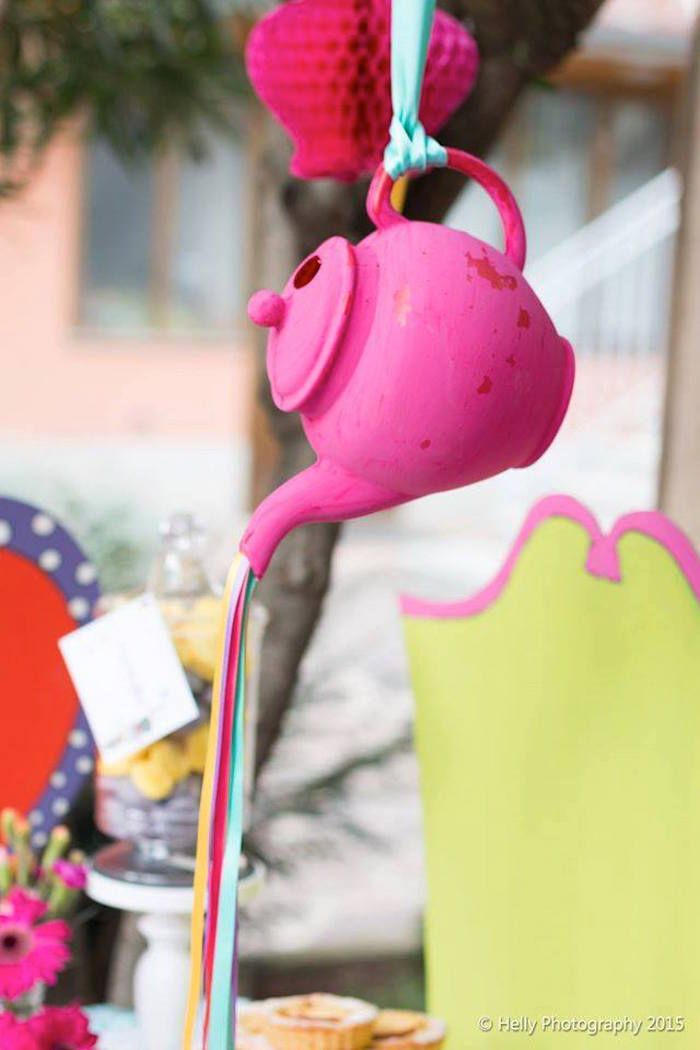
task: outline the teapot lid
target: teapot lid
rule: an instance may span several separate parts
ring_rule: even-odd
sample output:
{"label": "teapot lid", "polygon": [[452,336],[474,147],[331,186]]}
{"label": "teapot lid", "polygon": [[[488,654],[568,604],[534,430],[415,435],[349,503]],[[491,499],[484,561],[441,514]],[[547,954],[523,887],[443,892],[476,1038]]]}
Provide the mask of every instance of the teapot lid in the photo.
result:
{"label": "teapot lid", "polygon": [[278,324],[272,327],[268,344],[267,366],[275,404],[283,411],[299,410],[317,390],[331,364],[342,339],[352,306],[357,267],[354,249],[345,238],[337,236],[326,241],[298,267],[283,291],[283,313]]}

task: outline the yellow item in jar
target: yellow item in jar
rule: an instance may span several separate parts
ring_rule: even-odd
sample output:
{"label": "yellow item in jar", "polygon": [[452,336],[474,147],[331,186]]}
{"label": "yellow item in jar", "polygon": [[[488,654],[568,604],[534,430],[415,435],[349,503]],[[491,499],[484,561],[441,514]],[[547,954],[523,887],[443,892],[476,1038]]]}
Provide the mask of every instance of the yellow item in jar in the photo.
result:
{"label": "yellow item in jar", "polygon": [[176,621],[172,629],[173,640],[180,660],[184,667],[208,682],[213,681],[215,671],[218,631],[223,606],[220,598],[209,595],[196,600],[187,615]]}
{"label": "yellow item in jar", "polygon": [[139,792],[152,801],[159,801],[170,796],[176,785],[190,774],[190,764],[185,752],[185,748],[173,739],[166,739],[157,742],[142,751],[138,755],[131,759],[129,773],[134,784]]}
{"label": "yellow item in jar", "polygon": [[194,729],[185,737],[184,744],[184,752],[189,771],[193,773],[202,774],[205,767],[209,729],[207,723],[202,723]]}
{"label": "yellow item in jar", "polygon": [[109,763],[98,757],[96,768],[98,775],[108,777],[125,777],[129,776],[134,758],[131,756],[122,760]]}
{"label": "yellow item in jar", "polygon": [[189,774],[189,764],[186,758],[184,748],[180,743],[170,739],[164,739],[153,744],[149,749],[151,761],[155,763],[177,783]]}
{"label": "yellow item in jar", "polygon": [[145,797],[153,801],[160,801],[168,797],[172,792],[176,783],[173,777],[162,764],[152,758],[151,749],[147,749],[141,756],[134,761],[130,773],[132,781],[139,792]]}

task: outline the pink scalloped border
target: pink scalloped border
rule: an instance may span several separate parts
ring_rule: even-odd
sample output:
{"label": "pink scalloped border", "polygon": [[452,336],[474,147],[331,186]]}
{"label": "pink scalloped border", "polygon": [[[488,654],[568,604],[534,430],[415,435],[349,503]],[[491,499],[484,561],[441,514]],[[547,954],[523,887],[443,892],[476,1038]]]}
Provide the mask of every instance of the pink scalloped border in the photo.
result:
{"label": "pink scalloped border", "polygon": [[588,530],[591,544],[585,567],[590,574],[616,582],[621,582],[621,572],[617,547],[620,540],[626,533],[635,532],[642,534],[662,545],[675,561],[688,582],[696,598],[700,603],[700,558],[689,538],[662,513],[654,511],[630,513],[621,517],[608,534],[604,533],[592,513],[574,498],[564,495],[553,495],[540,501],[530,512],[502,568],[491,582],[475,595],[454,603],[436,603],[409,596],[401,596],[401,610],[404,615],[419,618],[445,619],[464,618],[482,613],[497,600],[507,584],[525,545],[536,529],[547,520],[553,518],[566,518]]}

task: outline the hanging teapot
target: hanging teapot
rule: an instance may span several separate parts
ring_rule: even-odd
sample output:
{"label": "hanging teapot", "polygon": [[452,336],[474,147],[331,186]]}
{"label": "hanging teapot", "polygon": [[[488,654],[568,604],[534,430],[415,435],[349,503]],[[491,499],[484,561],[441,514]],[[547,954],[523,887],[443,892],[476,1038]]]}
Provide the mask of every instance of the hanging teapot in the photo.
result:
{"label": "hanging teapot", "polygon": [[255,323],[269,328],[267,368],[275,403],[282,411],[298,411],[317,462],[272,493],[255,512],[241,544],[257,578],[263,575],[274,549],[289,530],[304,523],[355,518],[433,493],[475,483],[512,467],[528,467],[543,455],[559,430],[569,404],[575,372],[573,349],[557,332],[549,316],[522,274],[527,244],[521,212],[509,188],[487,164],[461,151],[448,150],[449,166],[475,179],[491,196],[499,210],[506,238],[503,253],[470,235],[432,222],[410,221],[395,211],[389,201],[393,181],[381,166],[368,193],[368,212],[377,229],[355,247],[342,237],[331,237],[299,266],[281,295],[264,289],[250,299],[248,313]]}

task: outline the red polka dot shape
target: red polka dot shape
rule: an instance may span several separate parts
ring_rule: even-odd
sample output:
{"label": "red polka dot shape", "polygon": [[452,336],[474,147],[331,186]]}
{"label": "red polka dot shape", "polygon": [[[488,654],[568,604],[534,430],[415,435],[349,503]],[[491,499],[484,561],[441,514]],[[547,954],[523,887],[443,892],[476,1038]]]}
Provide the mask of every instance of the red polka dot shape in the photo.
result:
{"label": "red polka dot shape", "polygon": [[63,821],[80,787],[93,769],[93,741],[58,646],[58,639],[90,620],[99,593],[95,569],[66,530],[50,515],[35,506],[0,497],[0,697],[3,760],[0,764],[0,797],[3,806],[12,806],[30,818],[35,846],[42,846],[52,826]]}

